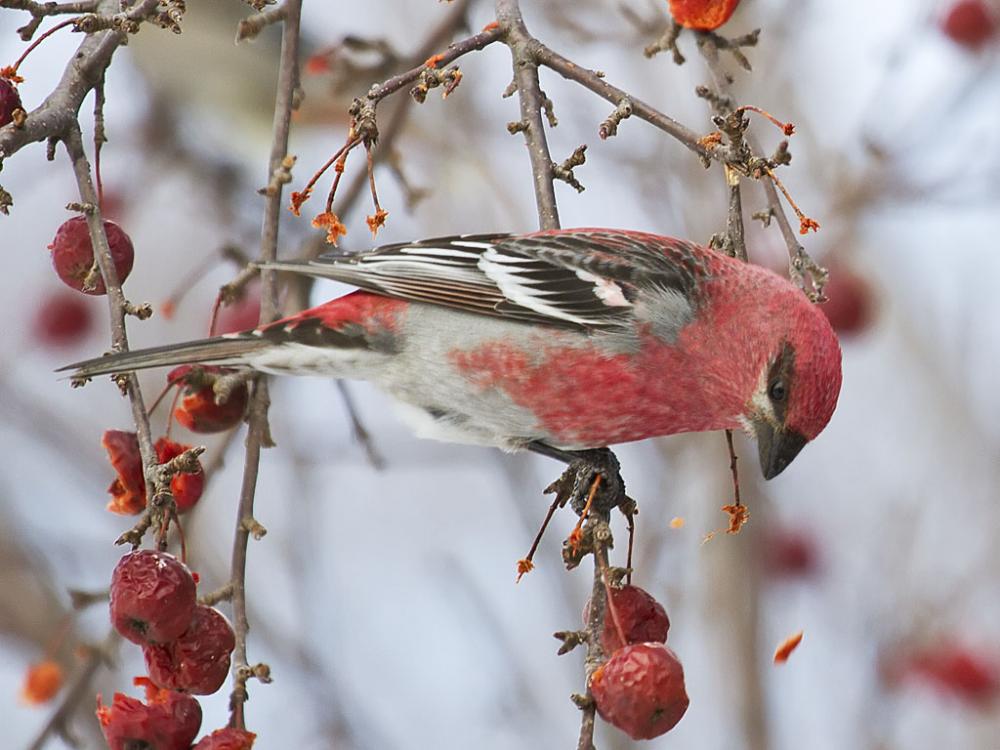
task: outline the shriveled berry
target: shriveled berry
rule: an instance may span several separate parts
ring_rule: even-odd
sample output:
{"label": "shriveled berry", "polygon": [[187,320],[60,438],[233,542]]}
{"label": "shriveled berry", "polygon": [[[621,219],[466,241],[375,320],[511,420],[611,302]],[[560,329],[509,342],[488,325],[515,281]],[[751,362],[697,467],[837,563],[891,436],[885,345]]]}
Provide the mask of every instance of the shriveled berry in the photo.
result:
{"label": "shriveled berry", "polygon": [[245,381],[233,388],[225,402],[217,404],[213,385],[219,377],[234,374],[235,370],[214,366],[201,365],[195,366],[185,365],[172,370],[167,377],[168,383],[175,384],[182,389],[181,400],[174,412],[174,416],[180,424],[196,433],[212,433],[224,431],[238,425],[243,418],[249,398],[249,392]]}
{"label": "shriveled berry", "polygon": [[715,30],[728,21],[738,5],[740,0],[669,0],[670,13],[679,25],[696,30],[707,31]]}
{"label": "shriveled berry", "polygon": [[16,87],[8,79],[0,79],[0,128],[12,122],[14,110],[22,108],[22,103]]}
{"label": "shriveled berry", "polygon": [[[204,488],[205,476],[199,462],[199,471],[192,473],[179,472],[172,476],[170,486],[178,512],[183,513],[193,507],[201,497]],[[154,445],[158,462],[162,464],[167,462],[188,450],[191,446],[175,442],[166,437],[160,437]]]}
{"label": "shriveled berry", "polygon": [[682,665],[672,650],[660,643],[642,643],[627,646],[615,652],[609,660],[595,671],[591,680],[591,689],[598,713],[606,721],[620,729],[634,739],[651,739],[667,732],[678,723],[690,704],[685,688]]}
{"label": "shriveled berry", "polygon": [[198,733],[202,719],[201,707],[194,697],[179,692],[157,689],[147,678],[135,678],[136,685],[145,685],[147,696],[145,702],[121,693],[115,693],[111,706],[104,706],[98,695],[97,716],[110,750],[188,750]]}
{"label": "shriveled berry", "polygon": [[[612,603],[617,614],[626,643],[622,644],[610,607],[606,608],[602,641],[603,650],[609,654],[628,644],[646,642],[665,642],[670,624],[664,608],[646,591],[636,586],[626,585],[619,589],[609,588]],[[584,625],[589,621],[589,600],[583,612]]]}
{"label": "shriveled berry", "polygon": [[139,513],[146,507],[146,493],[142,462],[136,433],[117,430],[106,430],[102,436],[102,444],[107,452],[116,476],[108,488],[112,498],[106,507],[110,511],[125,515],[134,515]]}
{"label": "shriveled berry", "polygon": [[34,705],[45,703],[52,699],[59,691],[63,683],[63,671],[59,664],[51,660],[44,660],[30,666],[26,674],[24,685],[21,692],[22,699],[27,703]]}
{"label": "shriveled berry", "polygon": [[114,569],[110,589],[110,611],[113,625],[122,636],[137,644],[164,643],[178,638],[190,626],[196,607],[196,584],[187,567],[170,554],[152,550],[137,550],[124,555]]}
{"label": "shriveled berry", "polygon": [[215,731],[198,741],[192,750],[251,750],[256,736],[253,732],[234,728],[223,728]]}
{"label": "shriveled berry", "polygon": [[198,604],[185,633],[168,643],[144,646],[144,652],[147,669],[152,680],[161,687],[205,695],[213,693],[225,682],[230,666],[230,656],[235,647],[235,635],[227,619],[216,609]]}
{"label": "shriveled berry", "polygon": [[35,313],[33,328],[36,340],[45,346],[60,347],[74,344],[92,330],[95,318],[94,311],[88,300],[65,290],[59,289],[44,297]]}
{"label": "shriveled berry", "polygon": [[942,31],[955,43],[972,50],[978,49],[996,36],[998,28],[997,13],[983,0],[960,0],[952,5],[945,14],[941,22]]}
{"label": "shriveled berry", "polygon": [[[107,490],[113,496],[107,507],[110,511],[125,515],[136,515],[146,508],[146,488],[138,441],[136,433],[108,429],[101,439],[116,472],[116,477]],[[190,473],[177,472],[171,479],[170,488],[179,512],[186,512],[199,500],[204,488],[204,472],[199,468],[198,472]],[[162,436],[154,445],[158,463],[166,463],[192,446],[175,442]]]}
{"label": "shriveled berry", "polygon": [[[52,261],[59,278],[71,288],[93,295],[104,295],[106,291],[103,279],[99,273],[94,274],[93,288],[84,288],[95,262],[93,249],[86,220],[83,216],[76,216],[66,221],[60,226],[52,243],[48,246],[52,253]],[[123,282],[131,272],[134,260],[134,250],[130,238],[117,224],[109,220],[102,220],[119,282]]]}

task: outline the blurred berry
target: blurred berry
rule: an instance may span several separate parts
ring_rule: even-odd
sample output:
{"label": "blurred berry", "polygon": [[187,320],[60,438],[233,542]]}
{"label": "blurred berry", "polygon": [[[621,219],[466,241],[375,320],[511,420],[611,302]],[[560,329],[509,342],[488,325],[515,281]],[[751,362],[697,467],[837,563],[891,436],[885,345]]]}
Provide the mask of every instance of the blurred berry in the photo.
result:
{"label": "blurred berry", "polygon": [[42,704],[51,700],[59,691],[63,683],[63,671],[59,664],[51,660],[46,660],[33,664],[28,668],[21,694],[23,700],[27,703],[34,705]]}
{"label": "blurred berry", "polygon": [[971,50],[977,50],[996,36],[998,22],[997,13],[983,0],[959,0],[948,9],[941,22],[941,27],[944,34],[957,44]]}
{"label": "blurred berry", "polygon": [[251,282],[243,291],[242,296],[233,302],[220,308],[218,314],[213,332],[216,335],[239,332],[256,328],[259,323],[261,300],[261,290],[259,282]]}
{"label": "blurred berry", "polygon": [[88,300],[80,296],[61,289],[57,289],[45,295],[35,313],[33,332],[36,340],[46,347],[62,347],[76,344],[93,329],[95,318],[94,310]]}
{"label": "blurred berry", "polygon": [[824,293],[828,301],[819,306],[835,330],[840,336],[859,333],[869,326],[873,315],[874,301],[871,286],[865,278],[845,266],[832,263],[829,268],[830,274]]}

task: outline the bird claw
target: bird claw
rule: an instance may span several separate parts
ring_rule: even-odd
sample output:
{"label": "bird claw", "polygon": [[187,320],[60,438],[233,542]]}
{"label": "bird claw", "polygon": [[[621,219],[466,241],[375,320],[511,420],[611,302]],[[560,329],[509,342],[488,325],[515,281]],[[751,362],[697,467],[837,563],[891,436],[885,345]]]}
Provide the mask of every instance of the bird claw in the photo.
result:
{"label": "bird claw", "polygon": [[[570,453],[571,458],[568,467],[559,478],[546,488],[545,494],[556,493],[560,508],[568,503],[578,515],[582,514],[590,500],[590,510],[603,516],[626,501],[624,482],[620,474],[620,465],[614,453],[608,447]],[[599,479],[599,486],[593,492],[593,484]]]}

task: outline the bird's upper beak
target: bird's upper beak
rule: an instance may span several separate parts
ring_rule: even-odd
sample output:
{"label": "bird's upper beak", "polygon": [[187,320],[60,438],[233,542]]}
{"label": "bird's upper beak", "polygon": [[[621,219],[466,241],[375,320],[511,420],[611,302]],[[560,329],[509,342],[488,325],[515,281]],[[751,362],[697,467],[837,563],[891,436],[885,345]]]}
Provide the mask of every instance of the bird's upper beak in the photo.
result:
{"label": "bird's upper beak", "polygon": [[756,437],[758,444],[760,464],[764,478],[768,480],[778,475],[786,468],[802,449],[808,440],[799,433],[789,429],[777,428],[765,420],[759,420],[755,426]]}

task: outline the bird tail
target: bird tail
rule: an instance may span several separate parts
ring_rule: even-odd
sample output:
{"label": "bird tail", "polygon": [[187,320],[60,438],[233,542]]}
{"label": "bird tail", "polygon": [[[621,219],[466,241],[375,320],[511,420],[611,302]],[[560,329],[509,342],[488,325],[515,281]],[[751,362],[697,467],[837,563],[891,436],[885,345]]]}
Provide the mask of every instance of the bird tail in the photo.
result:
{"label": "bird tail", "polygon": [[268,341],[255,334],[239,334],[222,336],[119,353],[108,354],[104,356],[78,362],[59,368],[58,372],[72,371],[72,378],[88,378],[101,375],[160,367],[196,363],[208,363],[237,365],[244,364],[247,356],[269,345]]}

